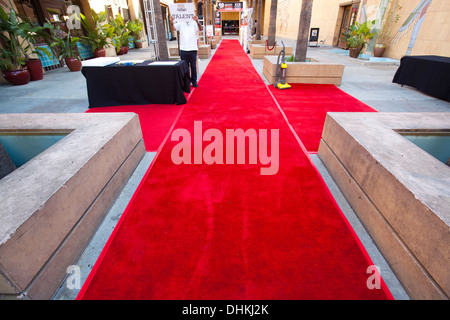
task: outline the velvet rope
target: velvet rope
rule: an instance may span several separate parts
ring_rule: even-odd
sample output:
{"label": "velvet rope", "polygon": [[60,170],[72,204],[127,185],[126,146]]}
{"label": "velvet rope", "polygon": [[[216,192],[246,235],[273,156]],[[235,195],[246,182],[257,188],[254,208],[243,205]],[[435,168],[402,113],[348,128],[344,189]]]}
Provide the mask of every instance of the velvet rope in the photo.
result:
{"label": "velvet rope", "polygon": [[273,48],[269,48],[269,43],[267,39],[266,41],[266,45],[268,50],[270,51],[274,49],[276,45],[276,41],[275,41],[273,46],[271,47]]}

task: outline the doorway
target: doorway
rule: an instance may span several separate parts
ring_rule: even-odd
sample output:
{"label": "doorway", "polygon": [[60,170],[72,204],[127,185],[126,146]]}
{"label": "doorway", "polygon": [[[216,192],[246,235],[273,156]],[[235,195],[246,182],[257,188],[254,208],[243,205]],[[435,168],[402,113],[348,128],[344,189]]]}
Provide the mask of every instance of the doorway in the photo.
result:
{"label": "doorway", "polygon": [[239,33],[239,20],[222,20],[222,25],[223,35],[238,35]]}
{"label": "doorway", "polygon": [[240,20],[240,12],[221,12],[221,21],[222,35],[239,35]]}
{"label": "doorway", "polygon": [[347,45],[346,43],[346,39],[343,33],[347,31],[350,26],[355,23],[357,13],[358,11],[359,5],[357,2],[356,4],[341,6],[340,9],[341,22],[340,23],[339,32],[337,38],[337,46],[345,49]]}

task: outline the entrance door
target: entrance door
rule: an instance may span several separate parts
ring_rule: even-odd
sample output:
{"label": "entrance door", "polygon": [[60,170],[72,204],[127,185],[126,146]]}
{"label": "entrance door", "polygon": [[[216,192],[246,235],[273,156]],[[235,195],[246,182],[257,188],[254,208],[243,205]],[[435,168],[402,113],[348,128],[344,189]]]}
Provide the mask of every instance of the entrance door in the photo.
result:
{"label": "entrance door", "polygon": [[239,26],[240,12],[221,12],[221,20],[222,34],[225,35],[238,35],[239,33]]}
{"label": "entrance door", "polygon": [[352,10],[352,6],[350,5],[348,6],[342,7],[343,11],[343,14],[341,22],[341,26],[339,32],[338,41],[337,46],[341,48],[346,48],[346,40],[344,36],[342,35],[348,28],[351,24]]}

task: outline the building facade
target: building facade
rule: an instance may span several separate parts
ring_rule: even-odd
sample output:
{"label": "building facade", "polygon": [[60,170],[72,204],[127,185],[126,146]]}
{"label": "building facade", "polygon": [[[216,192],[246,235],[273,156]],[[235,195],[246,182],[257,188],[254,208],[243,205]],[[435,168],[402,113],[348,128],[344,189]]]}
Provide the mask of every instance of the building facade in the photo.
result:
{"label": "building facade", "polygon": [[[47,21],[54,23],[64,22],[71,14],[68,10],[69,6],[74,5],[80,7],[80,12],[90,19],[91,15],[91,9],[98,13],[102,11],[107,11],[108,18],[113,18],[120,14],[125,21],[139,19],[144,22],[145,27],[142,33],[142,39],[146,40],[147,34],[146,22],[143,2],[148,0],[0,0],[0,5],[6,9],[12,8],[21,16],[27,17],[31,21],[36,24],[42,25]],[[173,0],[161,0],[160,3],[164,19],[164,25],[165,35],[167,39],[171,38],[168,15],[169,13],[168,4],[173,3]],[[84,34],[81,29],[74,29],[72,35],[80,36]]]}
{"label": "building facade", "polygon": [[[342,36],[342,32],[350,25],[356,21],[362,22],[366,20],[376,20],[378,29],[382,26],[382,22],[392,5],[396,10],[392,17],[395,21],[390,30],[387,41],[387,49],[384,56],[396,59],[400,59],[403,55],[437,55],[448,56],[450,52],[450,1],[446,0],[339,0],[314,0],[312,9],[311,28],[319,28],[319,42],[326,45],[341,47],[345,47],[345,40]],[[299,20],[302,2],[301,0],[278,0],[277,23],[277,37],[283,37],[293,39],[297,39]],[[264,34],[267,35],[271,0],[265,0],[265,13]],[[365,51],[368,55],[371,50],[376,40],[375,37]]]}

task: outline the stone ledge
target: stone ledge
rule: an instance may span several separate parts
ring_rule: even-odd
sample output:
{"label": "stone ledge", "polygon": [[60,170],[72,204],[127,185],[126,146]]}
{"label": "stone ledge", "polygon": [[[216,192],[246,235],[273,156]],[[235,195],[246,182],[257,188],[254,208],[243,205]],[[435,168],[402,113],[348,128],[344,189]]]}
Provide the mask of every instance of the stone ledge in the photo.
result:
{"label": "stone ledge", "polygon": [[51,297],[66,274],[66,268],[74,263],[105,214],[145,153],[138,116],[130,113],[113,114],[16,114],[0,115],[0,131],[53,131],[70,132],[67,136],[28,162],[0,181],[0,219],[2,223],[0,230],[0,295],[5,294],[10,297],[22,295],[29,299],[47,299]]}
{"label": "stone ledge", "polygon": [[250,40],[249,43],[249,45],[266,45],[266,40]]}
{"label": "stone ledge", "polygon": [[201,59],[208,59],[211,55],[211,45],[199,45],[198,52],[198,57]]}
{"label": "stone ledge", "polygon": [[[287,62],[288,67],[287,70],[287,83],[301,83],[324,84],[332,84],[340,86],[342,82],[342,78],[344,70],[344,65],[338,64],[315,62]],[[275,82],[277,63],[278,56],[265,56],[263,63],[263,74],[270,84],[274,84]]]}
{"label": "stone ledge", "polygon": [[179,52],[178,47],[169,47],[169,56],[172,57],[179,57]]}
{"label": "stone ledge", "polygon": [[[266,56],[276,56],[280,53],[283,48],[283,46],[278,46],[278,45],[272,50],[268,50],[266,44],[250,44],[250,55],[252,59],[262,59]],[[293,47],[285,47],[285,53],[286,57],[291,56],[293,53]]]}
{"label": "stone ledge", "polygon": [[447,191],[450,185],[450,168],[407,140],[395,131],[400,129],[411,130],[449,130],[450,114],[442,113],[394,113],[328,113],[323,132],[323,137],[319,148],[318,155],[368,232],[388,262],[409,295],[414,299],[448,299],[450,291],[450,276],[448,269],[450,235],[449,231],[450,217],[448,210],[450,206],[450,197]]}
{"label": "stone ledge", "polygon": [[210,39],[211,48],[214,49],[216,49],[217,45],[217,40],[213,38],[214,39]]}

